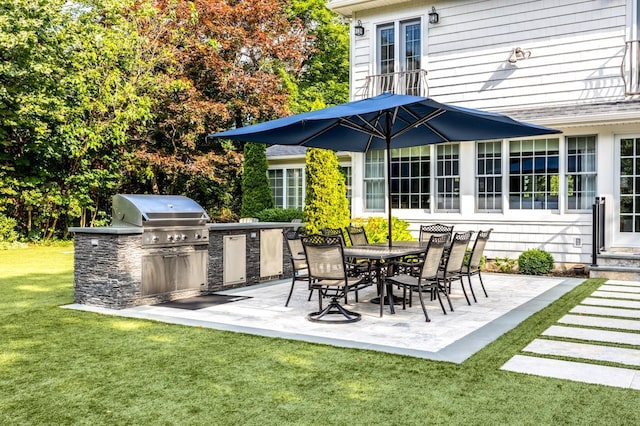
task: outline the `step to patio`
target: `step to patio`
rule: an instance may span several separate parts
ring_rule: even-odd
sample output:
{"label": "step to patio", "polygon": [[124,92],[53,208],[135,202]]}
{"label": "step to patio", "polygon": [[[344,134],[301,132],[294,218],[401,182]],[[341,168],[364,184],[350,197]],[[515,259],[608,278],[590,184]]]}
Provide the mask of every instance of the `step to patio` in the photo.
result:
{"label": "step to patio", "polygon": [[548,377],[616,387],[640,390],[640,370],[590,364],[579,362],[550,359],[523,355],[516,355],[501,367],[502,370]]}
{"label": "step to patio", "polygon": [[[589,305],[609,307],[617,307],[633,309],[640,309],[640,300],[637,301],[633,300],[629,300],[615,299],[599,297],[588,297],[580,303],[584,305]],[[598,292],[594,292],[593,296],[598,296],[594,293]]]}
{"label": "step to patio", "polygon": [[632,366],[640,366],[640,350],[582,343],[560,341],[541,339],[536,339],[523,349],[524,352],[529,352],[537,354],[558,356],[608,362]]}
{"label": "step to patio", "polygon": [[640,320],[609,318],[590,316],[566,314],[558,322],[562,324],[597,327],[615,329],[621,330],[640,331]]}
{"label": "step to patio", "polygon": [[541,334],[545,336],[576,339],[579,340],[632,345],[636,346],[640,346],[640,334],[636,333],[621,332],[617,331],[599,330],[566,326],[554,326],[556,325],[550,327]]}
{"label": "step to patio", "polygon": [[599,291],[603,291],[619,293],[624,294],[628,293],[635,294],[640,294],[640,287],[634,286],[629,286],[617,284],[612,285],[608,284],[604,284],[598,288]]}
{"label": "step to patio", "polygon": [[603,278],[614,279],[624,281],[640,281],[640,267],[605,265],[600,265],[596,266],[590,266],[589,271],[589,278]]}
{"label": "step to patio", "polygon": [[613,308],[582,305],[578,305],[570,310],[569,312],[575,314],[585,314],[592,315],[607,316],[627,318],[632,318],[636,319],[640,318],[640,311],[633,309]]}
{"label": "step to patio", "polygon": [[625,293],[605,291],[596,291],[591,294],[595,297],[623,299],[632,300],[640,300],[640,294],[630,293]]}

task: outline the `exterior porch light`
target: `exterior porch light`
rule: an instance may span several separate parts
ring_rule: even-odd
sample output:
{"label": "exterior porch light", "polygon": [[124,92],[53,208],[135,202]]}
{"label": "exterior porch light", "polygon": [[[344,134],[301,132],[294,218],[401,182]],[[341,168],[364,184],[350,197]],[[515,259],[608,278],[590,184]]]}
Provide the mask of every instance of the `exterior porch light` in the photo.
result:
{"label": "exterior porch light", "polygon": [[429,23],[432,24],[437,24],[439,21],[439,15],[436,11],[434,6],[432,6],[431,13],[430,11],[428,15],[429,17]]}
{"label": "exterior porch light", "polygon": [[354,32],[355,36],[363,36],[365,32],[365,30],[363,26],[362,25],[361,20],[359,20],[358,19],[357,24],[354,28]]}

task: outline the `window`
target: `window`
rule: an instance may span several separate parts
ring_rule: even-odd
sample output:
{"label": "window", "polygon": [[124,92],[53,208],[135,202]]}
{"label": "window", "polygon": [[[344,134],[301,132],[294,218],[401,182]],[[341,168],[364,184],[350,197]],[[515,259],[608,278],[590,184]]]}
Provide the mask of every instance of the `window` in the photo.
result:
{"label": "window", "polygon": [[409,21],[401,24],[401,33],[404,39],[404,43],[402,45],[401,58],[403,62],[401,71],[406,71],[405,81],[401,83],[405,93],[409,95],[420,95],[420,81],[417,73],[411,72],[420,70],[421,64],[421,26],[419,21]]}
{"label": "window", "polygon": [[352,192],[352,170],[351,166],[342,166],[340,167],[342,172],[345,177],[346,193],[346,197],[349,203],[349,206],[351,206]]}
{"label": "window", "polygon": [[567,206],[568,210],[585,210],[590,209],[594,199],[596,191],[596,136],[567,137],[567,174],[566,178]]}
{"label": "window", "polygon": [[620,220],[619,227],[620,232],[640,232],[640,138],[623,138],[620,143]]}
{"label": "window", "polygon": [[492,142],[481,142],[477,143],[476,195],[476,210],[479,212],[494,212],[502,210],[502,142],[498,141]]}
{"label": "window", "polygon": [[284,195],[283,184],[283,170],[268,170],[268,176],[270,188],[271,188],[275,208],[284,208],[284,200],[283,193]]}
{"label": "window", "polygon": [[271,189],[275,208],[291,208],[302,209],[304,206],[304,185],[303,187],[304,174],[302,168],[293,168],[289,169],[276,169],[268,170],[269,185]]}
{"label": "window", "polygon": [[558,209],[559,175],[559,139],[519,140],[509,141],[509,208],[514,209]]}
{"label": "window", "polygon": [[416,147],[393,149],[391,153],[391,202],[392,208],[415,209],[430,209],[430,146],[416,146]]}
{"label": "window", "polygon": [[365,200],[365,210],[376,210],[380,211],[385,209],[385,150],[373,150],[366,152],[365,157],[364,184]]}
{"label": "window", "polygon": [[378,61],[379,73],[383,76],[379,83],[380,87],[378,89],[380,93],[393,90],[393,79],[392,75],[395,68],[395,29],[393,24],[379,27],[378,30]]}
{"label": "window", "polygon": [[436,147],[437,156],[436,161],[436,210],[440,212],[458,212],[460,209],[460,187],[459,164],[459,144],[443,144]]}

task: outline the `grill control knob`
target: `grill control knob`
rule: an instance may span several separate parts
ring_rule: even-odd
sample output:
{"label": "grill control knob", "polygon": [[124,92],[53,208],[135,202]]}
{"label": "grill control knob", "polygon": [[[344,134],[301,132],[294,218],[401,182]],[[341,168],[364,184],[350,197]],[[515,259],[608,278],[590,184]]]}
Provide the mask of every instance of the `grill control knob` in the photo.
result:
{"label": "grill control knob", "polygon": [[187,239],[187,235],[183,234],[180,236],[180,237],[182,241],[186,240]]}
{"label": "grill control knob", "polygon": [[152,241],[155,242],[159,241],[159,237],[155,235],[152,237]]}
{"label": "grill control knob", "polygon": [[168,241],[173,241],[174,237],[173,235],[168,235],[167,237]]}
{"label": "grill control knob", "polygon": [[196,239],[198,240],[202,238],[202,236],[198,233],[196,233],[195,236]]}

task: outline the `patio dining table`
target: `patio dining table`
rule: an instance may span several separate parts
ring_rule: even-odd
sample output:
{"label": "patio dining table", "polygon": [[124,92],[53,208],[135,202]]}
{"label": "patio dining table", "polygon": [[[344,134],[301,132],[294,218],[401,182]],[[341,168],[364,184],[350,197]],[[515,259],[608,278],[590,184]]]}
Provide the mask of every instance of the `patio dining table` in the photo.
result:
{"label": "patio dining table", "polygon": [[389,271],[387,267],[390,261],[409,256],[417,255],[424,252],[426,245],[415,244],[407,245],[402,245],[402,242],[394,242],[392,248],[385,245],[372,244],[368,245],[360,245],[344,247],[344,253],[345,257],[360,260],[370,260],[376,263],[377,276],[380,295],[380,316],[383,316],[385,289],[387,286],[387,298],[391,313],[395,314],[392,286],[385,284],[385,278]]}

